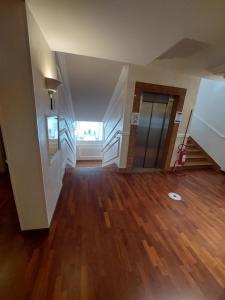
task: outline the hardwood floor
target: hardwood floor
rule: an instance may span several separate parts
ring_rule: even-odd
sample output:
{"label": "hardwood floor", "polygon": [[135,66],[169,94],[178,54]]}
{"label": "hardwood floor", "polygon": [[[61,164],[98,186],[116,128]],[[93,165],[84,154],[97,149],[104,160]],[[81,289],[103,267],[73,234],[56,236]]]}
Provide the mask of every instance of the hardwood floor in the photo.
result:
{"label": "hardwood floor", "polygon": [[102,165],[102,161],[100,160],[78,160],[76,166],[77,167],[101,167]]}
{"label": "hardwood floor", "polygon": [[[13,206],[11,192],[1,191],[0,234],[0,299],[55,300],[147,300],[151,299],[170,300],[175,299],[179,300],[202,299],[221,300],[225,299],[225,177],[213,171],[188,171],[184,177],[165,174],[122,174],[105,171],[101,169],[85,169],[68,170],[55,216],[50,231],[20,233]],[[184,201],[173,201],[168,199],[167,194],[172,191],[180,193]]]}

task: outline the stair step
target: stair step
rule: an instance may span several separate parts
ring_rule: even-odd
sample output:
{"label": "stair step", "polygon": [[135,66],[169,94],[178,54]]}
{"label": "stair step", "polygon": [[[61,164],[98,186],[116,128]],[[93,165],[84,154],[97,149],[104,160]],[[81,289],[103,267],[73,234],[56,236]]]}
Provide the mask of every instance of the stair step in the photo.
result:
{"label": "stair step", "polygon": [[195,148],[186,148],[187,155],[188,154],[195,154],[199,153],[199,154],[203,152],[199,149]]}
{"label": "stair step", "polygon": [[190,162],[186,162],[184,166],[200,166],[198,167],[205,166],[210,166],[208,167],[213,166],[215,165],[211,162],[207,161],[192,161]]}
{"label": "stair step", "polygon": [[193,140],[189,140],[189,138],[186,143],[189,144],[194,144]]}
{"label": "stair step", "polygon": [[184,165],[184,168],[189,169],[194,169],[209,168],[213,168],[215,167],[215,163],[214,163],[203,149],[199,146],[197,142],[190,137],[189,137],[187,141],[186,150],[187,152],[186,161]]}
{"label": "stair step", "polygon": [[186,158],[189,159],[207,159],[207,157],[205,155],[201,154],[187,154]]}
{"label": "stair step", "polygon": [[197,145],[192,143],[188,143],[187,145],[187,149],[197,148],[198,149]]}

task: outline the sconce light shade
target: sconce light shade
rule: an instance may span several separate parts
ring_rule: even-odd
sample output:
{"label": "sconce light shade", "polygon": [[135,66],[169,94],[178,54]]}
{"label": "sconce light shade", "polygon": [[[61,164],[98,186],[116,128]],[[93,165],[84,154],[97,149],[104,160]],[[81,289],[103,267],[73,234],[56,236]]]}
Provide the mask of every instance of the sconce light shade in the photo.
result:
{"label": "sconce light shade", "polygon": [[46,87],[48,90],[48,91],[50,94],[55,93],[59,85],[62,84],[61,82],[56,79],[50,78],[45,78]]}

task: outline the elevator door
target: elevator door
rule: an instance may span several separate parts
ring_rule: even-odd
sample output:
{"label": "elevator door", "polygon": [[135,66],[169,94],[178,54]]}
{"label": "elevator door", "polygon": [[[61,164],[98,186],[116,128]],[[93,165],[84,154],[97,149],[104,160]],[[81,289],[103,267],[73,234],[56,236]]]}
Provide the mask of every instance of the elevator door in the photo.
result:
{"label": "elevator door", "polygon": [[170,117],[172,109],[173,102],[172,98],[167,95],[163,95],[148,93],[144,93],[142,97],[140,109],[140,121],[137,130],[136,143],[134,163],[134,168],[161,168],[162,164],[163,152],[165,144]]}

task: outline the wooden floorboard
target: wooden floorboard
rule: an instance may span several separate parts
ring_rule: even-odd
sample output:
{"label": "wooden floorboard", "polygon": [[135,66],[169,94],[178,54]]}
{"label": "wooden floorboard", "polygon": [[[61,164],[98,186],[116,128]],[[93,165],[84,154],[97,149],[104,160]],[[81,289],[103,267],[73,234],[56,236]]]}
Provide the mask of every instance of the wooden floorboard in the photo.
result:
{"label": "wooden floorboard", "polygon": [[101,167],[102,165],[102,160],[78,160],[76,163],[76,167],[80,168],[81,167]]}
{"label": "wooden floorboard", "polygon": [[[20,233],[11,191],[9,183],[0,181],[0,299],[55,300],[148,300],[152,299],[169,300],[195,300],[200,299],[225,300],[225,176],[209,170],[197,171],[187,171],[185,176],[180,177],[163,173],[125,174],[109,172],[99,169],[88,169],[68,170],[64,180],[64,184],[52,225],[50,231]],[[168,199],[167,194],[172,191],[180,193],[184,201],[173,201]]]}

